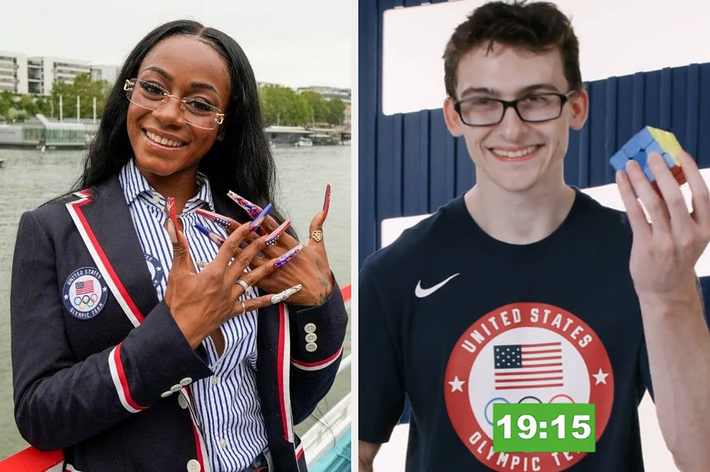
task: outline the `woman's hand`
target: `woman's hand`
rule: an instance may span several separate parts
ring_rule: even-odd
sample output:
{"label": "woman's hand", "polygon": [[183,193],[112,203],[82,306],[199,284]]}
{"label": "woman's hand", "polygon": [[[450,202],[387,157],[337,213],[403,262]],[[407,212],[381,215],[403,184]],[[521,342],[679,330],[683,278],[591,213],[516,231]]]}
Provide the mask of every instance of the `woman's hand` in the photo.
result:
{"label": "woman's hand", "polygon": [[[290,303],[307,306],[314,306],[323,304],[333,289],[334,283],[327,256],[323,234],[323,224],[327,216],[330,202],[330,185],[327,185],[323,209],[314,216],[310,225],[308,242],[304,245],[298,254],[288,265],[261,278],[257,284],[259,288],[271,293],[277,293],[298,283],[303,289],[289,298]],[[260,268],[272,258],[278,258],[299,246],[300,242],[285,232],[290,220],[281,225],[268,215],[260,225],[267,234],[266,238],[276,238],[276,242],[260,251],[267,257],[253,259],[252,267]],[[201,215],[220,224],[233,234],[250,224],[241,225],[230,218],[202,210],[197,210]],[[253,219],[261,212],[261,208],[231,192],[229,196],[250,214]],[[258,237],[253,233],[247,237],[247,241],[255,241]]]}
{"label": "woman's hand", "polygon": [[276,303],[286,296],[298,289],[297,282],[285,288],[287,293],[263,296],[242,301],[238,298],[246,291],[237,280],[242,280],[245,286],[249,287],[260,282],[264,278],[282,270],[276,260],[264,262],[258,267],[245,274],[244,269],[249,266],[258,253],[266,249],[266,237],[260,237],[249,243],[243,250],[240,246],[250,233],[249,225],[242,225],[225,240],[213,261],[206,265],[201,272],[197,274],[189,253],[188,241],[182,232],[178,230],[173,218],[168,218],[166,225],[173,247],[174,257],[168,280],[165,301],[177,324],[193,349],[231,317]]}

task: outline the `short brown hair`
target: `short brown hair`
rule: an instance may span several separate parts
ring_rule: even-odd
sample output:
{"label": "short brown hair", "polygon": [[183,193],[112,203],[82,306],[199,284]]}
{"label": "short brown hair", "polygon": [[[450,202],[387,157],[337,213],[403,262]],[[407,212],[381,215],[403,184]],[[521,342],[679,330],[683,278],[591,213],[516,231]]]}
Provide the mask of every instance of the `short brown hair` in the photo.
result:
{"label": "short brown hair", "polygon": [[526,4],[524,0],[510,3],[499,1],[487,3],[474,10],[463,23],[456,28],[447,45],[443,56],[445,63],[445,81],[446,91],[449,97],[456,99],[457,69],[461,57],[476,47],[486,44],[490,53],[495,43],[523,48],[532,52],[546,52],[558,47],[562,57],[565,75],[571,90],[581,91],[583,87],[579,62],[579,44],[568,17],[561,12],[554,4],[546,2],[537,2]]}

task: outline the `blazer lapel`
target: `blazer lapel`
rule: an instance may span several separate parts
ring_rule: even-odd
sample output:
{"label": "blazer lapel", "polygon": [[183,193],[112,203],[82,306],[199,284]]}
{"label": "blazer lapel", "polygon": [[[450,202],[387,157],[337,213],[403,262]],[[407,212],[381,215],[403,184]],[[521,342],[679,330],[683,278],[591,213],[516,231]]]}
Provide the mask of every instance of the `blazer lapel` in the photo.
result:
{"label": "blazer lapel", "polygon": [[117,178],[113,177],[92,191],[83,191],[77,195],[77,200],[67,204],[67,208],[98,268],[107,282],[110,289],[134,327],[139,325],[145,317],[158,303],[157,295],[152,285],[151,278],[130,214],[122,189]]}

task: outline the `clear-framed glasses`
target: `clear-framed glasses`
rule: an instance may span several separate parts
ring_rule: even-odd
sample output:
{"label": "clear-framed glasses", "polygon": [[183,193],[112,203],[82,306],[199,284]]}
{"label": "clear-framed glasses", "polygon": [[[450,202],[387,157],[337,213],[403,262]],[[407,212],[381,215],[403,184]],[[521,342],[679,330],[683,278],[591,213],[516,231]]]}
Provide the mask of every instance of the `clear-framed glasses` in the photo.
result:
{"label": "clear-framed glasses", "polygon": [[154,110],[159,108],[171,97],[181,101],[181,110],[186,122],[195,127],[208,130],[214,129],[218,126],[223,123],[224,115],[220,109],[208,103],[202,99],[189,97],[183,98],[171,94],[161,86],[153,82],[143,80],[135,78],[127,80],[124,85],[126,96],[130,102],[147,109]]}
{"label": "clear-framed glasses", "polygon": [[506,111],[509,107],[514,109],[520,119],[525,122],[536,123],[554,120],[560,117],[565,104],[576,91],[572,90],[564,94],[550,92],[529,94],[515,100],[509,101],[486,97],[474,97],[455,102],[454,107],[464,124],[471,126],[491,126],[500,123],[503,119]]}

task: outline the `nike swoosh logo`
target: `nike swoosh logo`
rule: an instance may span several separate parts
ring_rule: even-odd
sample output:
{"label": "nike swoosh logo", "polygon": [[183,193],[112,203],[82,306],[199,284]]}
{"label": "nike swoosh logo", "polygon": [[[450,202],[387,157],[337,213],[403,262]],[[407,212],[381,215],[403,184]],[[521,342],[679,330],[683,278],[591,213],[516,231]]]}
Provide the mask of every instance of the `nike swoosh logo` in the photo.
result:
{"label": "nike swoosh logo", "polygon": [[429,288],[425,289],[421,287],[421,279],[415,288],[415,293],[416,297],[420,298],[424,298],[432,294],[438,290],[446,284],[451,280],[461,274],[457,273],[449,277],[443,281]]}

